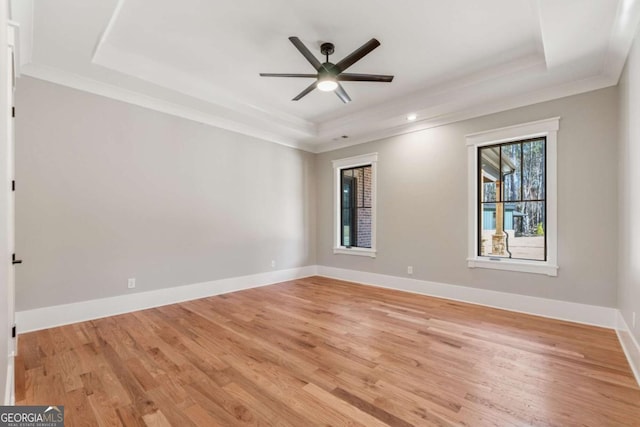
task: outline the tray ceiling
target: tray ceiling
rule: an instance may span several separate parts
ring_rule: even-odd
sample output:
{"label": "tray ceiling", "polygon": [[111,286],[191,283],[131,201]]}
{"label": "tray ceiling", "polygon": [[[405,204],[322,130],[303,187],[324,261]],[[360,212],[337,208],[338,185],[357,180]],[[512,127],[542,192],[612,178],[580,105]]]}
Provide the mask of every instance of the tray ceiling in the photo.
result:
{"label": "tray ceiling", "polygon": [[[21,59],[23,73],[272,141],[317,152],[428,127],[616,84],[638,23],[639,8],[636,0],[482,0],[408,0],[401,3],[375,0],[304,2],[293,0],[245,0],[236,2],[189,0],[103,0],[95,3],[84,0],[13,1],[13,18],[21,24]],[[395,74],[393,83],[346,82],[342,84],[354,101],[344,105],[334,94],[315,91],[296,103],[290,100],[312,80],[260,78],[258,72],[311,73],[313,69],[286,38],[297,35],[319,59],[321,42],[333,42],[337,49],[331,58],[334,63],[374,36],[382,45],[348,70],[353,73]],[[408,113],[416,113],[418,119],[410,123],[405,119]]]}

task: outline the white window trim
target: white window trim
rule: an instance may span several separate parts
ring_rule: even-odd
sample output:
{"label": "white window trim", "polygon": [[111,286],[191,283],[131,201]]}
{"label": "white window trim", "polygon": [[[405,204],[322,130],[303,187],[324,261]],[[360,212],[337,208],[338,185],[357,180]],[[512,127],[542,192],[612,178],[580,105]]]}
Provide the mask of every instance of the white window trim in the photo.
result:
{"label": "white window trim", "polygon": [[[335,160],[333,161],[334,175],[334,238],[333,253],[359,256],[376,257],[376,229],[377,211],[376,207],[377,201],[377,170],[378,152],[369,154]],[[372,175],[371,190],[372,194],[371,199],[371,248],[347,247],[341,246],[340,229],[340,221],[341,215],[340,211],[341,185],[341,170],[365,165],[371,165],[372,171]]]}
{"label": "white window trim", "polygon": [[[559,128],[560,116],[548,119],[511,126],[467,135],[466,140],[468,156],[468,256],[467,260],[469,268],[484,268],[543,274],[550,276],[557,276],[558,267],[557,262],[557,132]],[[478,148],[483,146],[532,138],[546,136],[546,211],[547,261],[535,261],[482,257],[477,254],[478,242],[478,198],[477,183]]]}

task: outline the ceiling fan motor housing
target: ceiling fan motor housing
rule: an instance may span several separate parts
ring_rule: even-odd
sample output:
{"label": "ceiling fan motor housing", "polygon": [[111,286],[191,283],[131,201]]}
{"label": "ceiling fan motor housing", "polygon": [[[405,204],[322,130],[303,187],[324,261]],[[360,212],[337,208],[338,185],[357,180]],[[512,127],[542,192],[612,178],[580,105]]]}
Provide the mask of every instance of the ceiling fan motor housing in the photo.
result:
{"label": "ceiling fan motor housing", "polygon": [[334,63],[326,62],[322,64],[322,69],[321,67],[318,71],[318,76],[320,77],[329,75],[330,76],[337,76],[339,73],[339,71]]}
{"label": "ceiling fan motor housing", "polygon": [[326,56],[330,55],[334,53],[334,48],[335,48],[333,43],[325,42],[326,43],[322,43],[320,49],[322,54]]}

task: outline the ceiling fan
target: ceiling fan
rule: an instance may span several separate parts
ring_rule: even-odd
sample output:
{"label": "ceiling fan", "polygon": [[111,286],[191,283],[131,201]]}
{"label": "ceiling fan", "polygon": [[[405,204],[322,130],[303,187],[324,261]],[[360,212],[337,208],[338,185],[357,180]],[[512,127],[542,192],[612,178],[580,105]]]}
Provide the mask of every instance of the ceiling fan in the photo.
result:
{"label": "ceiling fan", "polygon": [[267,77],[285,77],[308,78],[315,78],[316,80],[293,99],[293,101],[298,101],[316,88],[322,91],[335,91],[336,95],[346,104],[352,100],[339,82],[346,81],[391,82],[395,76],[389,75],[361,74],[347,73],[343,72],[349,67],[364,57],[380,45],[379,41],[373,38],[340,61],[336,64],[329,62],[329,55],[334,54],[334,44],[330,43],[323,43],[320,48],[322,55],[325,55],[326,61],[322,64],[301,41],[298,37],[289,37],[289,39],[298,50],[316,70],[317,74],[293,74],[271,73],[260,73],[260,76]]}

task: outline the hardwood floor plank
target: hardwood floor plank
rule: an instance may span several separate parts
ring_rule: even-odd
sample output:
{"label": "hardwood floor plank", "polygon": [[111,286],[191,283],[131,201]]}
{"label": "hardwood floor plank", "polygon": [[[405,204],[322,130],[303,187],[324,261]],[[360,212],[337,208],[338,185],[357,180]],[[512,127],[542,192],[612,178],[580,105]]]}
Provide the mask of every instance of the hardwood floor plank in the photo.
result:
{"label": "hardwood floor plank", "polygon": [[73,348],[66,351],[60,352],[54,357],[56,364],[54,369],[60,373],[64,379],[64,389],[68,392],[82,387],[82,382],[80,378],[82,371],[79,359]]}
{"label": "hardwood floor plank", "polygon": [[117,412],[116,408],[109,404],[109,398],[102,393],[95,393],[86,397],[95,415],[97,421],[97,425],[101,427],[112,427],[114,426],[119,427],[123,425]]}
{"label": "hardwood floor plank", "polygon": [[291,426],[505,426],[640,426],[640,391],[615,334],[612,330],[318,277],[313,277],[21,335],[15,367],[17,404],[64,404],[67,426]]}
{"label": "hardwood floor plank", "polygon": [[131,406],[121,406],[116,409],[116,412],[122,425],[128,427],[145,427],[144,421],[136,412]]}
{"label": "hardwood floor plank", "polygon": [[[241,425],[237,419],[231,414],[226,411],[218,400],[202,393],[200,388],[193,387],[192,385],[187,385],[186,389],[190,394],[196,403],[195,405],[187,409],[187,414],[191,413],[196,417],[189,417],[200,426],[204,426],[208,424],[201,424],[199,419],[212,419],[214,425],[231,426]],[[199,411],[199,408],[206,410],[206,415]]]}
{"label": "hardwood floor plank", "polygon": [[335,396],[341,399],[350,405],[392,427],[410,427],[413,425],[377,406],[343,389],[338,387],[331,393]]}
{"label": "hardwood floor plank", "polygon": [[38,335],[35,333],[21,334],[19,340],[24,342],[19,342],[21,351],[18,356],[24,365],[25,370],[33,369],[41,366],[42,360],[42,356],[40,346],[37,339]]}
{"label": "hardwood floor plank", "polygon": [[26,381],[25,362],[23,357],[20,355],[14,358],[15,365],[14,372],[14,395],[16,401],[22,401],[25,399],[26,389]]}
{"label": "hardwood floor plank", "polygon": [[382,427],[390,425],[385,422],[342,399],[340,397],[330,393],[314,384],[308,384],[302,388],[306,392],[314,396],[328,406],[336,410],[350,418],[360,420],[365,426],[372,427]]}
{"label": "hardwood floor plank", "polygon": [[256,411],[257,421],[265,424],[263,425],[278,425],[284,427],[295,427],[299,425],[309,425],[311,421],[300,416],[281,403],[273,399],[265,399],[265,396],[262,392],[259,396],[250,392],[255,389],[255,385],[252,384],[245,389],[248,381],[237,381],[231,382],[223,387],[226,392],[240,401],[245,402],[247,407],[251,408]]}
{"label": "hardwood floor plank", "polygon": [[198,405],[194,405],[188,408],[187,408],[185,412],[189,419],[191,421],[198,426],[225,427],[229,425],[221,422],[210,415],[212,414]]}
{"label": "hardwood floor plank", "polygon": [[161,411],[157,411],[152,413],[144,415],[143,419],[145,423],[148,427],[171,427],[172,425]]}
{"label": "hardwood floor plank", "polygon": [[[190,422],[184,411],[185,408],[194,404],[194,400],[190,398],[179,401],[181,399],[174,399],[174,395],[170,393],[171,388],[157,387],[157,388],[150,390],[147,395],[157,406],[162,413],[164,417],[168,420],[171,425],[177,425],[181,427],[195,427],[194,423]],[[184,396],[188,394],[188,391],[183,391]]]}
{"label": "hardwood floor plank", "polygon": [[86,391],[84,389],[80,388],[67,393],[65,397],[65,414],[70,413],[74,413],[73,417],[69,417],[65,416],[65,426],[87,427],[94,426],[98,423],[97,419],[99,416],[92,408],[90,400],[87,397]]}

